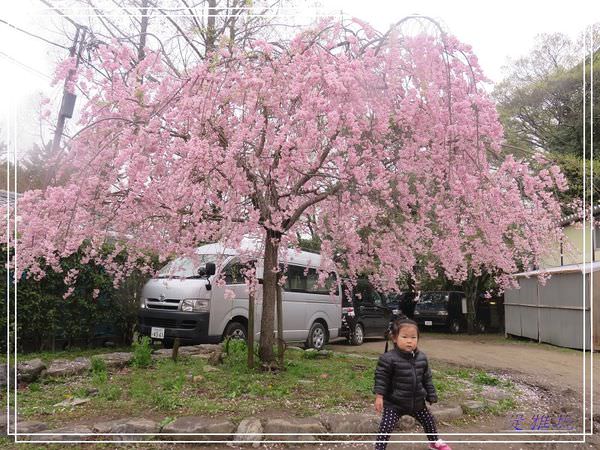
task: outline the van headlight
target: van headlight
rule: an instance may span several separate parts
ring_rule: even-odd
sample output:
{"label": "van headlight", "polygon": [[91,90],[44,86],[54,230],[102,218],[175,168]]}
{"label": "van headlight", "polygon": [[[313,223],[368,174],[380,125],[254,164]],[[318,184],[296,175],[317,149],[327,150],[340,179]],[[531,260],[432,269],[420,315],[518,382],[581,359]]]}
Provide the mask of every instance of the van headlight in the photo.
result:
{"label": "van headlight", "polygon": [[438,311],[438,315],[446,316],[448,315],[448,311],[444,310],[440,310],[442,311]]}
{"label": "van headlight", "polygon": [[209,299],[195,299],[191,298],[189,299],[184,299],[181,303],[180,310],[186,312],[209,312]]}
{"label": "van headlight", "polygon": [[141,309],[145,309],[147,307],[146,302],[147,299],[145,297],[141,297],[140,302],[140,307]]}
{"label": "van headlight", "polygon": [[415,310],[414,313],[415,317],[417,315],[420,315],[420,312],[417,310]]}

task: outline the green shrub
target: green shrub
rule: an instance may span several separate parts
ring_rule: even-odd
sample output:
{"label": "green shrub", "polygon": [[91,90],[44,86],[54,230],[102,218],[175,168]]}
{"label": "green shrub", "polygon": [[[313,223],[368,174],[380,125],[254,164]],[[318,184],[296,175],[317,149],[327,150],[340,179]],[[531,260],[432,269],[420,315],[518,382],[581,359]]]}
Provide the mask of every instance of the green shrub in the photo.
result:
{"label": "green shrub", "polygon": [[101,386],[105,384],[108,379],[108,373],[105,361],[97,357],[92,357],[91,360],[91,369],[90,369],[92,376],[93,383],[97,386]]}
{"label": "green shrub", "polygon": [[92,374],[100,373],[101,372],[107,372],[107,368],[106,364],[104,360],[98,357],[92,357],[91,360],[91,366],[90,371],[91,369]]}
{"label": "green shrub", "polygon": [[133,343],[133,357],[132,364],[134,367],[145,368],[150,366],[152,362],[152,358],[151,355],[153,350],[151,346],[151,340],[148,336],[144,336],[138,341]]}

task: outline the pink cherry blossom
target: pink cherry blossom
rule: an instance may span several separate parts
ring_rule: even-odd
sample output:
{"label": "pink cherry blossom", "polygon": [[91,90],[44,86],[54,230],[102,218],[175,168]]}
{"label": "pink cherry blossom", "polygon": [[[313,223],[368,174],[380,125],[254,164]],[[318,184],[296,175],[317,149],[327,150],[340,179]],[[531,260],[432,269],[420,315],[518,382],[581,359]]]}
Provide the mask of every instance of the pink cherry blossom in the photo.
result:
{"label": "pink cherry blossom", "polygon": [[[191,254],[200,243],[218,241],[237,249],[245,236],[259,236],[266,267],[278,267],[280,249],[298,246],[297,237],[308,234],[307,213],[314,219],[311,228],[323,238],[323,261],[336,260],[337,270],[354,281],[358,272],[373,272],[372,280],[385,289],[396,289],[396,279],[402,274],[412,274],[419,261],[429,261],[429,272],[440,266],[448,277],[459,282],[471,272],[490,271],[503,286],[511,283],[510,273],[536,265],[550,241],[559,235],[559,208],[551,189],[564,187],[564,178],[555,168],[538,175],[525,163],[510,157],[493,166],[487,156],[498,156],[503,134],[495,108],[482,84],[486,80],[471,49],[451,36],[381,37],[367,25],[354,20],[352,39],[346,39],[348,29],[329,21],[297,35],[285,48],[257,41],[253,51],[220,51],[178,79],[165,68],[159,55],[147,50],[145,59],[136,65],[130,51],[116,43],[100,46],[94,56],[105,76],[80,67],[77,83],[85,83],[90,100],[83,106],[79,130],[65,151],[63,171],[70,176],[66,185],[26,193],[20,202],[19,266],[35,276],[43,276],[43,263],[57,269],[60,258],[79,250],[84,239],[91,244],[83,249],[86,260],[104,266],[118,284],[137,266],[147,271],[150,251],[163,261],[171,255]],[[271,358],[276,273],[264,270],[261,356]],[[117,243],[113,253],[105,257],[98,250],[107,239]],[[64,77],[73,66],[69,60],[59,67],[58,74]],[[126,247],[126,262],[117,264],[116,256]],[[255,281],[248,281],[248,289],[256,291]]]}

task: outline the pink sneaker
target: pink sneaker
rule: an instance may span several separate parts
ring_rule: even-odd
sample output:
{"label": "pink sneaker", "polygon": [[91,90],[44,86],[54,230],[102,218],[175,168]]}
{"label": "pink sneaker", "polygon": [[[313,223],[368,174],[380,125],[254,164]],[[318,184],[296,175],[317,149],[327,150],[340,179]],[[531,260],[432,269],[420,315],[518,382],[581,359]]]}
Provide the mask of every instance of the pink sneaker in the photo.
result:
{"label": "pink sneaker", "polygon": [[438,440],[434,442],[429,444],[428,448],[432,450],[452,450],[450,446],[440,439],[438,439]]}

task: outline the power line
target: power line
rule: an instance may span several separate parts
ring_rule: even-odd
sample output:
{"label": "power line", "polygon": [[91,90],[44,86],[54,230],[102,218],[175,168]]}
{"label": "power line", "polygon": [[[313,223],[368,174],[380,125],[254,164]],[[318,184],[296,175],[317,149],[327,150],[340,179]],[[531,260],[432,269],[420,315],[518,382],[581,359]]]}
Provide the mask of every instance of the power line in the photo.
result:
{"label": "power line", "polygon": [[69,50],[69,48],[60,44],[54,42],[32,33],[18,27],[2,19],[0,19],[0,23],[1,22],[10,27],[16,30],[26,34],[30,36],[41,40],[49,44],[59,47],[63,49]]}
{"label": "power line", "polygon": [[0,51],[0,56],[1,56],[20,66],[25,69],[33,72],[45,78],[52,80],[53,79],[49,76],[41,72],[36,69],[29,66],[13,58],[5,53]]}
{"label": "power line", "polygon": [[39,0],[49,8],[53,10],[63,17],[77,28],[87,28],[84,26],[79,24],[69,17],[56,7],[50,3],[44,0]]}

